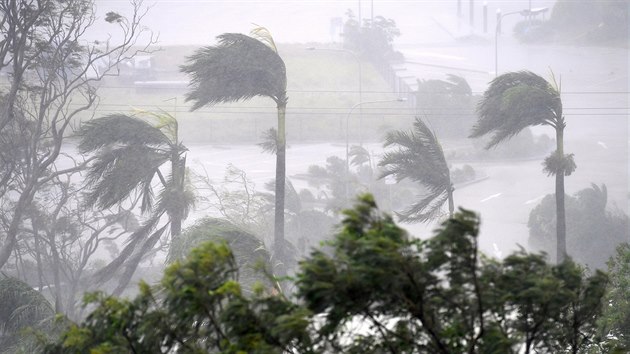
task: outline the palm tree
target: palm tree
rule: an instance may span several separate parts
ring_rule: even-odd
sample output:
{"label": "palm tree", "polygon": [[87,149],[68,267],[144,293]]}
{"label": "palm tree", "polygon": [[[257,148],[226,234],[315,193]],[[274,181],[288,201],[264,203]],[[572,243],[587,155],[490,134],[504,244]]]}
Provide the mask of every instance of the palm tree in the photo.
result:
{"label": "palm tree", "polygon": [[453,216],[454,209],[453,194],[454,189],[451,181],[449,169],[441,146],[435,135],[418,116],[414,123],[414,128],[412,132],[396,131],[387,134],[384,146],[398,146],[397,150],[386,152],[379,164],[384,170],[379,178],[391,175],[395,177],[398,182],[406,178],[419,183],[427,189],[427,193],[417,202],[404,211],[398,214],[403,222],[425,222],[440,216],[442,205],[448,200],[449,217]]}
{"label": "palm tree", "polygon": [[[92,120],[82,125],[78,134],[80,138],[79,151],[83,154],[95,153],[96,158],[88,170],[86,181],[90,188],[86,198],[86,204],[102,209],[106,209],[137,196],[133,203],[140,201],[140,211],[150,215],[147,221],[132,235],[132,239],[117,258],[99,272],[101,281],[107,280],[126,260],[126,269],[117,291],[122,291],[144,255],[151,250],[170,225],[170,238],[176,238],[181,234],[182,224],[194,202],[194,194],[187,180],[186,167],[186,147],[179,141],[177,121],[166,112],[156,113],[142,112],[152,118],[157,119],[157,124],[153,125],[144,120],[123,114],[114,114]],[[160,218],[166,214],[168,218],[168,224],[157,228]],[[160,169],[167,164],[170,169],[170,175],[166,177]],[[162,186],[156,198],[154,186],[157,181]]]}
{"label": "palm tree", "polygon": [[[55,311],[53,307],[43,295],[24,282],[17,279],[0,274],[0,351],[4,353],[7,352],[23,352],[16,349],[38,343],[27,343],[32,341],[27,334],[26,328],[30,328],[40,330],[42,334],[52,330],[55,323]],[[30,348],[34,352],[36,348]]]}
{"label": "palm tree", "polygon": [[187,64],[181,67],[182,71],[191,76],[190,90],[185,99],[193,102],[192,111],[207,105],[245,100],[258,96],[269,97],[276,103],[278,120],[276,158],[274,238],[274,251],[276,257],[281,256],[284,242],[284,205],[286,166],[285,117],[287,101],[286,91],[287,81],[285,64],[279,55],[272,37],[264,27],[257,27],[251,32],[252,36],[234,33],[226,33],[217,37],[219,44],[202,48],[189,57]]}
{"label": "palm tree", "polygon": [[544,162],[544,171],[549,175],[555,175],[555,187],[557,226],[556,232],[557,242],[557,259],[558,263],[562,262],[566,255],[566,236],[564,176],[568,176],[575,170],[576,166],[572,154],[563,154],[563,134],[566,124],[563,115],[559,84],[553,79],[553,85],[541,77],[528,71],[506,73],[494,79],[484,94],[477,108],[479,118],[473,129],[470,137],[476,138],[490,133],[494,133],[486,147],[488,149],[516,135],[526,127],[538,125],[548,125],[555,129],[557,148]]}

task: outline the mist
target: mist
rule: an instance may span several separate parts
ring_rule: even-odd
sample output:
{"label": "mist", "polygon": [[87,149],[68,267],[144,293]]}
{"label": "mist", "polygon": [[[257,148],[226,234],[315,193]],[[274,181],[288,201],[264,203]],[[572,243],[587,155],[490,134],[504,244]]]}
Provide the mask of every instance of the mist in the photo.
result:
{"label": "mist", "polygon": [[[558,106],[565,125],[561,141],[567,164],[559,169],[566,198],[566,255],[589,269],[603,269],[619,245],[629,241],[629,96],[628,6],[614,2],[526,1],[310,1],[118,1],[96,0],[86,18],[76,46],[59,55],[66,44],[58,34],[36,56],[28,45],[22,50],[31,61],[21,69],[12,48],[4,51],[0,77],[2,97],[0,192],[0,272],[28,284],[48,302],[51,310],[79,322],[89,313],[79,305],[84,291],[101,291],[118,296],[135,296],[140,278],[156,285],[167,265],[182,259],[203,240],[223,240],[246,256],[261,251],[275,275],[295,275],[299,262],[339,232],[343,215],[363,193],[372,193],[379,208],[414,238],[427,239],[461,207],[480,215],[479,250],[498,260],[520,250],[546,253],[547,262],[557,262],[555,195],[559,181],[548,169],[560,136],[549,118],[536,120]],[[539,91],[510,106],[513,93],[494,102],[510,126],[476,134],[491,85],[505,74],[530,72],[547,81],[555,105],[534,100]],[[217,71],[207,72],[200,59],[225,43],[241,43],[222,34],[244,34],[264,45],[239,57],[202,62]],[[251,59],[253,71],[216,69],[223,60],[236,66]],[[0,352],[15,345],[0,320]],[[530,123],[514,123],[509,113],[520,108]],[[233,84],[249,73],[245,86],[249,92],[235,94]],[[517,129],[494,145],[491,140],[507,128]],[[227,81],[205,84],[202,77],[207,74]],[[255,294],[254,279],[243,287]],[[16,38],[3,26],[4,39]],[[272,58],[262,57],[266,50],[273,50]],[[282,205],[275,197],[283,189]],[[286,184],[275,180],[286,175]]]}

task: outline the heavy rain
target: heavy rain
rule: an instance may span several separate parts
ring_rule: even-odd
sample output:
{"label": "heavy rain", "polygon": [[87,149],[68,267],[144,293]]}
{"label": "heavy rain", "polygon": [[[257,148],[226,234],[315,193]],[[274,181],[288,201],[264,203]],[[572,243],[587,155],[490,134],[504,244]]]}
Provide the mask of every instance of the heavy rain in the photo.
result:
{"label": "heavy rain", "polygon": [[486,0],[295,0],[180,0],[0,0],[0,107],[0,353],[174,353],[178,352],[241,353],[630,353],[630,321],[629,136],[630,6],[626,0]]}

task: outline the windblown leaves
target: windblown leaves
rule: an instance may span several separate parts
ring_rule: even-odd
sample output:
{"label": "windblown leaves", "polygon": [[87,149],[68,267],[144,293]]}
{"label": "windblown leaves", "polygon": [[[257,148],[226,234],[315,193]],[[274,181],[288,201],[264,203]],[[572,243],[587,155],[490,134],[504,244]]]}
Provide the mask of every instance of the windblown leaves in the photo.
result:
{"label": "windblown leaves", "polygon": [[398,182],[406,178],[419,183],[427,189],[427,193],[417,202],[399,214],[402,221],[413,222],[424,222],[439,216],[441,206],[448,200],[448,196],[451,189],[450,173],[441,145],[434,134],[420,118],[416,118],[413,132],[395,131],[386,135],[385,146],[397,146],[395,150],[387,151],[378,165],[384,168],[381,177],[394,176]]}
{"label": "windblown leaves", "polygon": [[257,39],[239,33],[226,33],[217,37],[219,41],[218,45],[201,48],[188,58],[188,63],[182,66],[181,70],[191,76],[190,90],[186,95],[186,101],[193,101],[193,111],[207,105],[244,100],[259,96],[270,97],[279,104],[286,102],[286,88],[287,84],[285,64],[274,49]]}
{"label": "windblown leaves", "polygon": [[554,126],[561,120],[562,112],[562,104],[559,93],[551,84],[541,77],[529,71],[505,73],[493,80],[476,109],[480,119],[473,128],[470,137],[475,138],[494,133],[485,148],[490,148],[516,135],[525,128],[530,126],[546,124]]}

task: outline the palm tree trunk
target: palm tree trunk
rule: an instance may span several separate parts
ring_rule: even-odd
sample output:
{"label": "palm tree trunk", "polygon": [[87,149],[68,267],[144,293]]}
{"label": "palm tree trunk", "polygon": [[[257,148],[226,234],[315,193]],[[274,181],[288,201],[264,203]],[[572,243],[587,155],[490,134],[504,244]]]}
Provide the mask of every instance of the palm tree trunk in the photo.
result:
{"label": "palm tree trunk", "polygon": [[450,185],[448,191],[448,198],[449,214],[449,218],[453,218],[454,210],[454,204],[453,193],[454,189],[452,185]]}
{"label": "palm tree trunk", "polygon": [[[179,201],[183,200],[184,190],[185,163],[179,155],[179,151],[177,149],[173,149],[171,156],[171,160],[172,180],[173,186],[167,186],[167,188],[176,188],[176,194]],[[181,208],[184,206],[179,205],[171,206],[170,205],[168,215],[170,223],[170,234],[172,240],[180,236],[182,228],[182,221],[183,217]],[[174,206],[175,210],[170,210]]]}
{"label": "palm tree trunk", "polygon": [[[557,227],[557,254],[556,259],[558,264],[562,263],[566,256],[566,229],[565,206],[565,197],[564,182],[565,172],[563,168],[555,174],[556,179],[555,184]],[[557,153],[559,157],[564,157],[563,148],[563,140],[564,120],[560,119],[556,127]]]}
{"label": "palm tree trunk", "polygon": [[283,260],[284,226],[285,185],[286,173],[286,140],[285,129],[286,99],[282,99],[278,101],[277,109],[278,119],[278,134],[277,141],[275,191],[275,207],[274,230],[274,252],[276,259]]}

